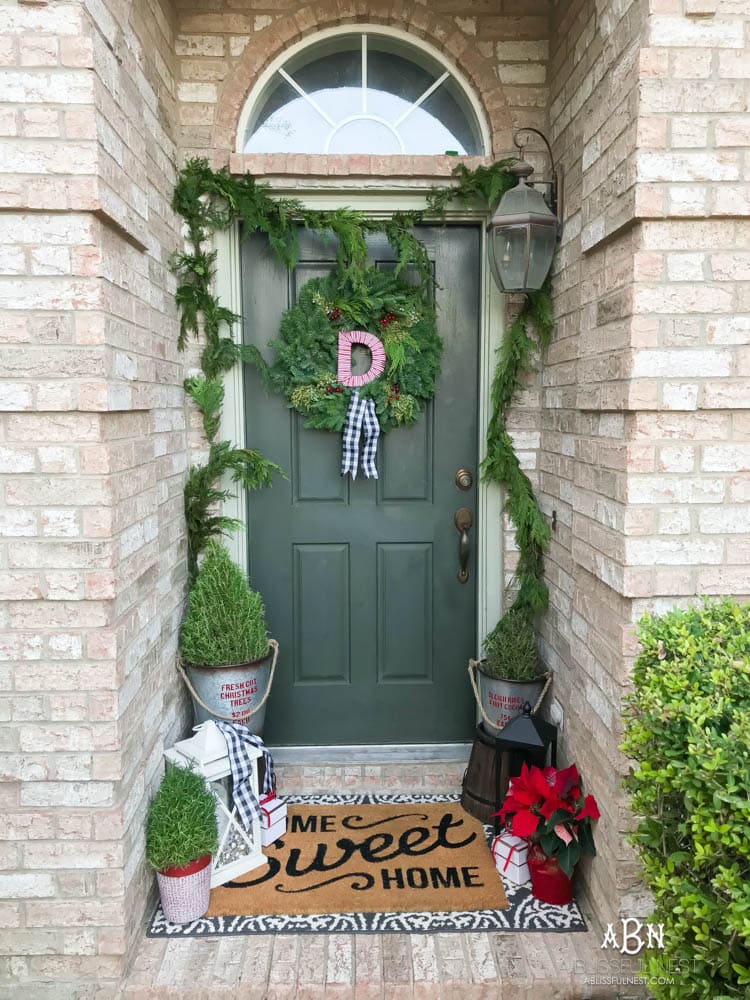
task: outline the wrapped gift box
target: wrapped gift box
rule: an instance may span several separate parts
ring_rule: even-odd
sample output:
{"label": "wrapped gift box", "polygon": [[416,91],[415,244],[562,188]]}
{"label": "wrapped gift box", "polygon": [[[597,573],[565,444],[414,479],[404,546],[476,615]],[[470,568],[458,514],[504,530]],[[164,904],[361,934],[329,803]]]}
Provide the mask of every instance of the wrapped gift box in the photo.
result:
{"label": "wrapped gift box", "polygon": [[530,880],[530,874],[527,861],[528,853],[528,844],[526,840],[505,832],[495,837],[492,844],[492,852],[498,872],[507,879],[516,884],[521,884]]}
{"label": "wrapped gift box", "polygon": [[268,846],[274,843],[277,839],[285,834],[287,826],[287,809],[286,802],[279,798],[274,793],[259,799],[262,812],[261,821],[261,840],[262,846]]}

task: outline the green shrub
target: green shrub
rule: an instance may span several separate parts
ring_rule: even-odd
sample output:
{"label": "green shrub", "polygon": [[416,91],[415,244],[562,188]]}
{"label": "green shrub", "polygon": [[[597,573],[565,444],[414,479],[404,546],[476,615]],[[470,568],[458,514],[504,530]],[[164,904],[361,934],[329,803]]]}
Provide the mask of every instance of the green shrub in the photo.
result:
{"label": "green shrub", "polygon": [[625,785],[632,794],[632,807],[639,820],[632,838],[643,863],[645,878],[656,902],[652,922],[664,924],[664,952],[647,952],[643,965],[648,975],[664,975],[665,960],[678,963],[683,973],[674,977],[674,985],[651,985],[655,997],[685,1000],[723,1000],[750,996],[750,604],[741,606],[726,600],[686,611],[674,611],[661,617],[644,616],[638,627],[642,649],[633,670],[634,694],[627,700],[624,750],[636,763]]}
{"label": "green shrub", "polygon": [[202,777],[192,771],[168,763],[165,775],[158,791],[149,806],[146,839],[146,856],[150,865],[157,870],[175,866],[182,866],[207,854],[214,854],[218,847],[215,802]]}
{"label": "green shrub", "polygon": [[251,662],[265,656],[268,650],[268,640],[264,608],[260,594],[250,589],[242,572],[232,561],[226,548],[218,541],[212,540],[207,543],[197,577],[190,588],[187,613],[182,624],[180,640],[180,650],[183,661],[192,665],[215,666]]}
{"label": "green shrub", "polygon": [[537,679],[543,671],[539,657],[535,631],[528,611],[521,608],[511,608],[499,621],[485,641],[486,661],[482,663],[482,671],[489,676],[498,679],[528,681]]}

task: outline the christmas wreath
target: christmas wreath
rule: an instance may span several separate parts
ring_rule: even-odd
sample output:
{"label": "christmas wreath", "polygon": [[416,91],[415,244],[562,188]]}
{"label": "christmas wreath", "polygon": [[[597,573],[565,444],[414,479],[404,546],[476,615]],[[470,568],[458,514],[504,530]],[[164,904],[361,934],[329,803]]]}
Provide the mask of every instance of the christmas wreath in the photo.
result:
{"label": "christmas wreath", "polygon": [[[372,400],[380,429],[384,431],[415,421],[433,395],[440,368],[442,342],[436,330],[435,310],[423,287],[410,285],[399,275],[372,267],[360,271],[355,288],[349,279],[342,284],[338,275],[309,281],[301,291],[297,305],[284,312],[278,338],[270,342],[275,351],[274,361],[267,367],[257,354],[254,359],[268,385],[285,396],[290,406],[301,414],[308,429],[342,431],[353,392],[363,400]],[[351,346],[350,341],[372,345],[373,362],[380,343],[385,355],[382,372],[364,383],[351,386],[352,379],[342,378],[340,339]]]}

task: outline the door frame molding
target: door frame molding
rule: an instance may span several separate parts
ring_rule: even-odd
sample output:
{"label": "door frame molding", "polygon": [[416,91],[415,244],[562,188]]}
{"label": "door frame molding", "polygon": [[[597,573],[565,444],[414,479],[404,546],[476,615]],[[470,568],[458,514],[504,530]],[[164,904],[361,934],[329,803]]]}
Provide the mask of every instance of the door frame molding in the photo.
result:
{"label": "door frame molding", "polygon": [[[479,478],[477,492],[478,524],[476,569],[477,585],[476,649],[480,652],[484,638],[501,614],[504,585],[502,488]],[[491,414],[491,388],[497,350],[501,343],[505,317],[505,301],[491,277],[487,255],[486,236],[487,211],[478,208],[446,212],[446,222],[480,224],[480,344],[478,398],[478,455],[480,464],[486,456],[487,431]],[[387,217],[395,210],[424,210],[431,185],[396,186],[386,191],[379,187],[347,187],[339,181],[335,189],[312,180],[298,180],[291,192],[285,183],[278,186],[285,196],[297,196],[307,208],[327,210],[345,205],[378,217]],[[242,318],[242,298],[239,223],[214,235],[214,248],[217,252],[215,284],[220,303]],[[221,437],[244,447],[246,424],[242,365],[237,364],[224,377],[225,397],[220,430]],[[247,501],[245,490],[223,503],[223,513],[240,520],[242,527],[226,540],[233,560],[248,572]],[[242,322],[234,325],[232,336],[239,343],[242,339]],[[226,488],[233,490],[233,484],[226,482]]]}

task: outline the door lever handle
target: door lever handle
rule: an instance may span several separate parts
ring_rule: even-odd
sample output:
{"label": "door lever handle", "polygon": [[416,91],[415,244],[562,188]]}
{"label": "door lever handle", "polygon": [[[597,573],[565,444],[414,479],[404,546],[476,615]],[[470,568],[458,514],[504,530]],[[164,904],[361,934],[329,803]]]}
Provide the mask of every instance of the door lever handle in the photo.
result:
{"label": "door lever handle", "polygon": [[473,525],[473,516],[470,510],[465,507],[461,507],[455,512],[454,519],[454,524],[460,536],[459,541],[459,569],[457,574],[457,578],[460,583],[466,583],[469,578],[468,566],[470,554],[470,542],[468,533]]}

